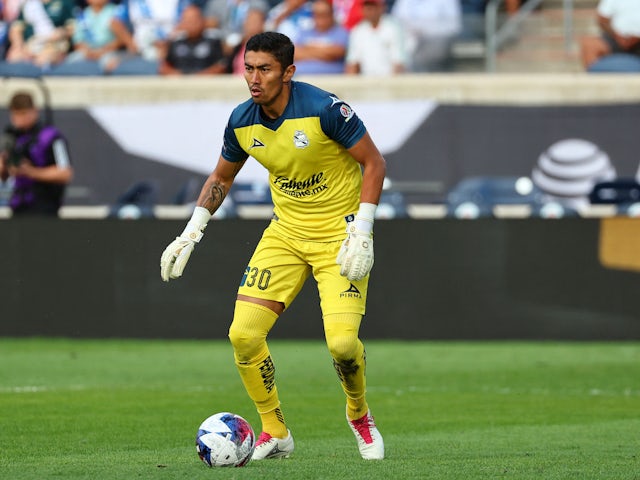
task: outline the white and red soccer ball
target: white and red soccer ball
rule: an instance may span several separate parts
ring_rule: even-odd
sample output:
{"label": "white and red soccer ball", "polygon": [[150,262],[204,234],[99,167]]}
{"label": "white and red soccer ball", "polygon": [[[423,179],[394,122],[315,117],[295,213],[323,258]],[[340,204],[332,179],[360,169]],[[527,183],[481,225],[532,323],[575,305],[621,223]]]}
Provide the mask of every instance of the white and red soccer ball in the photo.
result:
{"label": "white and red soccer ball", "polygon": [[209,467],[241,467],[247,464],[250,460],[255,447],[255,434],[250,424],[243,418],[236,414],[228,412],[219,412],[205,419],[200,426],[196,438],[196,447],[199,458]]}

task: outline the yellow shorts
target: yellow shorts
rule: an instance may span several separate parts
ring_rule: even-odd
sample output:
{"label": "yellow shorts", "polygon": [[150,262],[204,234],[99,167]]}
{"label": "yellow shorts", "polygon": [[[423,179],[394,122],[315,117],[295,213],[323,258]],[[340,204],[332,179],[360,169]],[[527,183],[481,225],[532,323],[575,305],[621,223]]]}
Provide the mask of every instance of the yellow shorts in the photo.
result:
{"label": "yellow shorts", "polygon": [[312,274],[317,282],[321,308],[323,315],[341,313],[358,313],[364,316],[369,276],[359,281],[351,281],[340,275],[340,266],[335,263],[342,241],[324,242],[314,242],[291,239],[280,236],[267,227],[257,246],[241,280],[238,293],[246,296],[285,303],[285,308],[289,306],[300,291],[307,278]]}

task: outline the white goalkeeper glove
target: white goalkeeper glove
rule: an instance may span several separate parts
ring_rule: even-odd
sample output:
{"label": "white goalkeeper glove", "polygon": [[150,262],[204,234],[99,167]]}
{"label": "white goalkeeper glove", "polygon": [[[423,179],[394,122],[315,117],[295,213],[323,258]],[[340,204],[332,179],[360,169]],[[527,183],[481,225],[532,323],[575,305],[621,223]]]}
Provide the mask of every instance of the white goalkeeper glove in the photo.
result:
{"label": "white goalkeeper glove", "polygon": [[211,213],[205,207],[195,207],[193,214],[190,220],[181,235],[177,237],[172,243],[168,245],[162,254],[160,263],[162,279],[167,282],[171,279],[179,278],[182,274],[191,254],[195,248],[195,244],[199,242],[204,235],[204,231],[211,217]]}
{"label": "white goalkeeper glove", "polygon": [[360,208],[353,221],[348,223],[347,228],[347,237],[343,242],[337,257],[336,261],[341,267],[340,274],[347,277],[349,281],[358,281],[367,276],[373,267],[374,261],[373,239],[372,232],[375,212],[377,205],[369,203],[361,203]]}

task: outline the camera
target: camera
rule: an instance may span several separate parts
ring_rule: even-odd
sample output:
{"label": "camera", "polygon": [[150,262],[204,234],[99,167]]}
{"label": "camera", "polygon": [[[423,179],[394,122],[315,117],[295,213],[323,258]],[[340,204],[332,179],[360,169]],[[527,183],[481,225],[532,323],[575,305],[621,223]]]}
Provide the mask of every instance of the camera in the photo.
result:
{"label": "camera", "polygon": [[21,147],[17,146],[16,141],[19,133],[11,127],[7,127],[2,133],[0,137],[0,152],[7,152],[7,161],[8,165],[17,166],[20,164],[21,160],[26,154],[25,147]]}

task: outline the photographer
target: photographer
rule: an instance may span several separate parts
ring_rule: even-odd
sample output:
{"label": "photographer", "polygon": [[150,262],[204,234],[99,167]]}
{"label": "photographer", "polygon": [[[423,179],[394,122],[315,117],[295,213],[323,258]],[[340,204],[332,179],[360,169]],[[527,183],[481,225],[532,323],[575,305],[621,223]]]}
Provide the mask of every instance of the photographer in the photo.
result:
{"label": "photographer", "polygon": [[19,92],[12,97],[9,104],[10,125],[5,128],[0,148],[0,181],[4,182],[13,176],[13,189],[9,204],[14,216],[27,215],[56,215],[62,203],[66,185],[71,181],[73,174],[65,139],[59,130],[53,126],[41,124],[39,112],[34,103],[33,97],[29,93]]}

